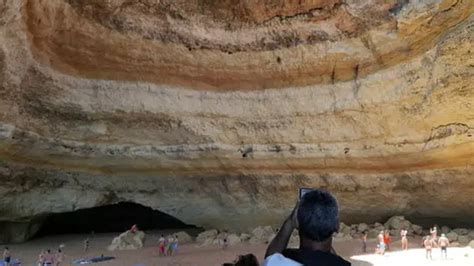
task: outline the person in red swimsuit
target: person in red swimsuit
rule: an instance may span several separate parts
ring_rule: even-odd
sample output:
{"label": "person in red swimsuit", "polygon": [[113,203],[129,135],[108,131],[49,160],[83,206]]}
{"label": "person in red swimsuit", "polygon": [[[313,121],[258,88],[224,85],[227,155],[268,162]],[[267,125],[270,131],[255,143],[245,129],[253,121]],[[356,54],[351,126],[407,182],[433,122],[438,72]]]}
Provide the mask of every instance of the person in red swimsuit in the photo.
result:
{"label": "person in red swimsuit", "polygon": [[384,244],[385,242],[386,250],[390,250],[391,237],[390,236],[389,230],[385,230],[383,238]]}

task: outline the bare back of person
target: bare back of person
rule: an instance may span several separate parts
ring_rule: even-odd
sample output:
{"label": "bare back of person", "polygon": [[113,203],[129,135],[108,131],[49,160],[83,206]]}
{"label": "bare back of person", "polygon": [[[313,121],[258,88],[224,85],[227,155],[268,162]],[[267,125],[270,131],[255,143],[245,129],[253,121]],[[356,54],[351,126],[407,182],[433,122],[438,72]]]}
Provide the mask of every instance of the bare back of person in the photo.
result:
{"label": "bare back of person", "polygon": [[424,242],[424,246],[427,251],[431,251],[432,247],[433,247],[433,243],[431,239],[427,238]]}
{"label": "bare back of person", "polygon": [[440,237],[439,240],[439,246],[442,247],[447,247],[449,244],[449,240],[445,237]]}

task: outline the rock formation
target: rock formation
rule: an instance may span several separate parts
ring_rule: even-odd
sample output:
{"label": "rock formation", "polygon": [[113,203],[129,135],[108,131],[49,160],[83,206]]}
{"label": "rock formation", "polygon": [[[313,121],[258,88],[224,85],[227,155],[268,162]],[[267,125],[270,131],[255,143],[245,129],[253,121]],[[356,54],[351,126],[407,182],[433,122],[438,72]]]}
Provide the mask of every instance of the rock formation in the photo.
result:
{"label": "rock formation", "polygon": [[113,239],[112,243],[108,246],[108,250],[110,251],[117,250],[132,250],[141,249],[143,246],[145,238],[145,233],[142,231],[138,231],[134,233],[130,230],[128,230]]}
{"label": "rock formation", "polygon": [[0,0],[0,199],[0,242],[21,241],[34,234],[46,215],[125,201],[140,203],[174,216],[189,224],[222,229],[247,230],[258,225],[277,225],[293,205],[300,186],[326,188],[335,193],[341,206],[341,218],[347,223],[371,222],[399,214],[411,219],[436,217],[461,223],[474,221],[474,89],[473,85],[474,2],[467,0],[437,0],[415,1],[398,0],[262,1],[135,0]]}

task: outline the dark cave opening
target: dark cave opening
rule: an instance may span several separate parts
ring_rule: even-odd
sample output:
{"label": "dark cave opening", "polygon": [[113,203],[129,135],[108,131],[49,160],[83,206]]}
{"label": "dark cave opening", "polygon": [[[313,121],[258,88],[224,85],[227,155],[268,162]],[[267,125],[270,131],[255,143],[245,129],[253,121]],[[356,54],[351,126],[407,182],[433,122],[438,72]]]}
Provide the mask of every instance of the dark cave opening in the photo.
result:
{"label": "dark cave opening", "polygon": [[174,217],[167,214],[139,204],[128,202],[120,202],[120,203],[68,212],[51,214],[46,217],[41,227],[35,236],[37,237],[62,234],[100,233],[113,232],[122,232],[128,230],[133,224],[137,224],[140,230],[154,230],[177,229],[194,229],[198,227],[187,224]]}

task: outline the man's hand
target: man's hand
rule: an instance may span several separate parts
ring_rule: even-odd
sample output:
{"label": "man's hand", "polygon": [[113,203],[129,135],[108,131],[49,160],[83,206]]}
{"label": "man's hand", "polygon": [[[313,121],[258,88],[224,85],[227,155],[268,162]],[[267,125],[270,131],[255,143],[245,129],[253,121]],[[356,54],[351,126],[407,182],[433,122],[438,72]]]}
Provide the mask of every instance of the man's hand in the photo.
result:
{"label": "man's hand", "polygon": [[299,226],[297,217],[299,202],[298,200],[293,210],[288,218],[290,219],[293,229],[298,229]]}
{"label": "man's hand", "polygon": [[294,208],[289,216],[285,220],[279,231],[275,237],[271,242],[268,247],[265,256],[265,258],[276,253],[282,253],[287,246],[293,230],[298,228],[297,214],[298,206],[299,202],[297,202]]}

